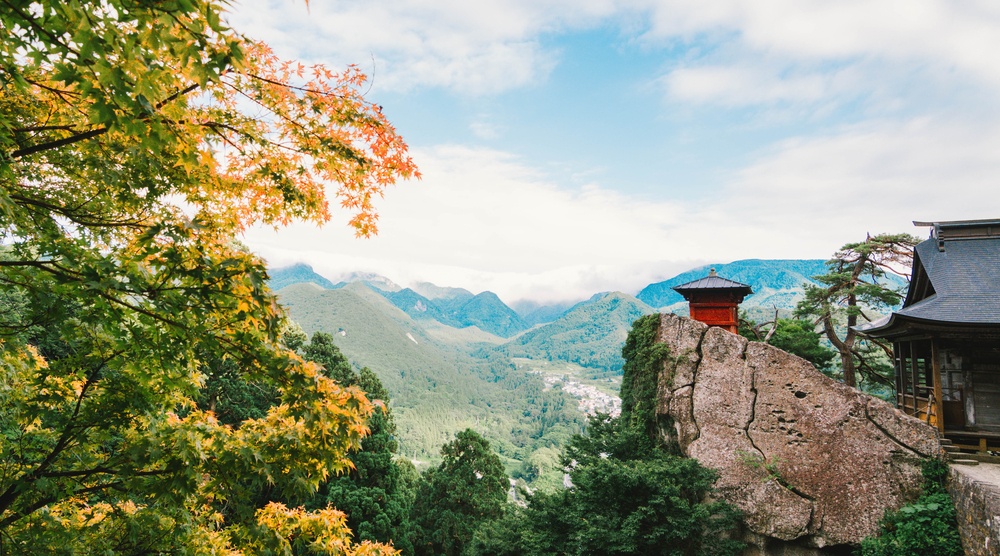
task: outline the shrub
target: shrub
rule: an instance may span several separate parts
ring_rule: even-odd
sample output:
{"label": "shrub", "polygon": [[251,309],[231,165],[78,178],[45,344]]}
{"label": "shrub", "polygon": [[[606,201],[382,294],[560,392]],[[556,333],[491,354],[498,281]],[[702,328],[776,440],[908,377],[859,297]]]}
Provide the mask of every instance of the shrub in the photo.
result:
{"label": "shrub", "polygon": [[916,502],[902,507],[896,511],[887,513],[882,522],[882,531],[879,536],[866,538],[862,543],[859,552],[860,556],[960,556],[964,553],[960,542],[953,503],[943,485],[948,472],[947,464],[938,460],[926,460],[922,467],[924,482],[924,493]]}

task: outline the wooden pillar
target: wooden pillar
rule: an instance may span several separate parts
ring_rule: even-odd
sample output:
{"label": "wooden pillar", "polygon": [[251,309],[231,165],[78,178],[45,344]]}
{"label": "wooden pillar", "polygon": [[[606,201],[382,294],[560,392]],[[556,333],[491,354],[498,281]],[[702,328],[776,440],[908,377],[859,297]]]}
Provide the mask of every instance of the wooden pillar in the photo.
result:
{"label": "wooden pillar", "polygon": [[935,415],[939,432],[944,433],[944,418],[943,409],[941,369],[939,358],[939,352],[937,338],[931,338],[931,351],[933,384],[933,389],[935,404]]}
{"label": "wooden pillar", "polygon": [[913,415],[919,418],[919,404],[918,400],[919,394],[919,390],[922,385],[918,378],[918,360],[914,344],[912,340],[908,342],[910,366],[910,378],[912,386],[913,402],[914,410]]}
{"label": "wooden pillar", "polygon": [[903,400],[905,410],[906,392],[906,380],[904,380],[903,374],[905,371],[903,368],[903,344],[899,342],[895,342],[892,346],[892,366],[896,373],[896,405],[899,406],[899,400]]}

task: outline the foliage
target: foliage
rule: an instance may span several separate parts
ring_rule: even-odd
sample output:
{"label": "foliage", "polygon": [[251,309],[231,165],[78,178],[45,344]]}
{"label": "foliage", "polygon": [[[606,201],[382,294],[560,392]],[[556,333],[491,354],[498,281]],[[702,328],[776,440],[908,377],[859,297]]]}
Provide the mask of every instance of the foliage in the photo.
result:
{"label": "foliage", "polygon": [[237,427],[247,420],[264,418],[270,409],[281,401],[279,392],[270,382],[262,380],[247,380],[238,364],[230,359],[223,359],[209,355],[201,366],[201,371],[205,377],[203,386],[194,399],[200,409],[211,412],[221,424]]}
{"label": "foliage", "polygon": [[758,325],[741,315],[739,334],[753,341],[763,341],[787,352],[798,356],[812,363],[818,370],[830,372],[836,352],[826,347],[821,344],[821,334],[817,332],[812,324],[803,320],[779,318],[776,323],[772,323],[772,328],[762,337]]}
{"label": "foliage", "polygon": [[388,405],[389,399],[388,393],[370,368],[362,368],[358,374],[357,384],[378,406],[368,421],[370,432],[362,441],[360,449],[349,454],[354,467],[349,474],[332,479],[321,487],[319,493],[308,505],[316,508],[335,507],[347,513],[346,522],[357,540],[391,544],[404,554],[412,554],[412,547],[409,541],[409,515],[413,497],[404,483],[403,470],[396,460],[397,444],[395,440],[396,429],[391,410]]}
{"label": "foliage", "polygon": [[[874,341],[886,354],[891,347],[872,340],[860,339],[855,328],[861,320],[871,320],[865,310],[887,310],[901,303],[903,292],[887,286],[886,273],[907,273],[912,263],[912,249],[920,240],[908,234],[882,234],[868,237],[863,241],[844,245],[827,263],[828,273],[814,277],[821,285],[806,285],[805,298],[796,306],[795,317],[812,319],[821,326],[825,334],[840,356],[844,382],[850,386],[858,386],[857,373],[870,382],[891,385],[892,379],[885,374],[888,366],[878,364],[881,360],[872,356],[880,350],[873,350],[867,344]],[[846,329],[839,329],[839,318],[846,324]]]}
{"label": "foliage", "polygon": [[[358,379],[348,360],[336,346],[331,335],[324,332],[315,332],[308,345],[303,346],[303,355],[307,360],[312,361],[322,366],[324,374],[344,386],[354,385]],[[384,390],[379,382],[377,387]]]}
{"label": "foliage", "polygon": [[646,435],[644,431],[622,419],[600,416],[592,419],[586,435],[576,435],[567,448],[565,457],[573,487],[551,493],[541,492],[529,496],[529,505],[523,509],[510,508],[502,518],[482,524],[470,542],[467,554],[477,555],[500,554],[549,555],[591,554],[624,555],[736,555],[744,545],[730,537],[740,521],[737,512],[728,504],[706,500],[716,477],[714,472],[700,466],[697,461],[670,454]]}
{"label": "foliage", "polygon": [[635,321],[622,350],[622,356],[625,361],[623,368],[623,378],[621,388],[622,410],[622,418],[631,424],[645,431],[650,435],[655,435],[657,431],[655,411],[659,376],[663,369],[663,363],[670,354],[666,344],[656,342],[661,316],[655,314],[645,316]]}
{"label": "foliage", "polygon": [[530,556],[541,552],[530,549],[528,539],[532,531],[530,518],[527,514],[527,510],[513,504],[508,504],[503,509],[503,513],[500,518],[483,522],[479,525],[463,552],[464,556]]}
{"label": "foliage", "polygon": [[926,493],[934,493],[945,492],[945,486],[950,474],[950,468],[948,464],[945,460],[930,458],[923,460],[921,467],[921,471],[924,481],[923,488]]}
{"label": "foliage", "polygon": [[[304,336],[293,322],[288,324],[283,335],[286,345],[295,345],[314,363],[322,364],[324,373],[342,384],[349,383],[361,388],[376,407],[368,419],[369,434],[363,438],[358,448],[347,454],[351,464],[349,472],[321,483],[315,495],[294,500],[265,486],[261,489],[247,489],[241,497],[254,500],[265,506],[269,500],[279,504],[292,502],[301,503],[308,509],[320,512],[332,507],[337,508],[343,515],[339,520],[351,530],[356,541],[391,544],[404,554],[413,554],[409,541],[409,511],[412,504],[412,492],[402,482],[403,470],[396,460],[397,443],[395,439],[396,429],[389,403],[389,394],[377,377],[369,368],[363,368],[356,374],[327,334],[315,333],[311,342],[299,344],[299,339]],[[251,412],[265,412],[277,402],[276,398],[246,396],[246,392],[266,391],[261,383],[248,381],[236,373],[221,380],[210,379],[203,391],[212,408],[229,410],[220,415],[220,420],[235,427],[241,426]],[[214,401],[223,400],[225,404]]]}
{"label": "foliage", "polygon": [[922,464],[922,473],[924,478],[923,493],[918,500],[895,511],[887,512],[882,522],[880,535],[864,539],[858,553],[862,556],[959,556],[964,553],[959,536],[954,505],[944,486],[948,473],[948,466],[943,460],[927,459]]}
{"label": "foliage", "polygon": [[[265,45],[250,42],[224,24],[223,2],[212,0],[155,3],[119,0],[96,3],[10,0],[0,12],[0,242],[6,246],[0,262],[1,297],[17,301],[18,315],[0,322],[0,462],[0,540],[3,552],[257,552],[297,545],[304,550],[376,553],[382,548],[353,545],[337,511],[290,509],[242,495],[266,490],[286,499],[305,499],[326,479],[351,467],[347,454],[362,441],[373,406],[359,389],[339,385],[280,344],[282,315],[266,286],[263,264],[233,241],[234,235],[254,224],[281,225],[296,219],[328,221],[327,190],[353,213],[351,224],[360,235],[376,232],[373,201],[394,179],[417,175],[403,143],[376,106],[362,98],[363,74],[352,68],[340,74],[278,60]],[[270,390],[279,402],[262,412],[225,417],[240,427],[227,426],[198,404],[209,381],[241,376]]]}
{"label": "foliage", "polygon": [[455,556],[461,554],[480,524],[498,518],[502,515],[508,487],[508,480],[500,459],[490,448],[489,443],[473,430],[467,429],[456,435],[455,440],[443,446],[441,450],[443,461],[438,467],[425,472],[414,504],[413,517],[416,527],[414,544],[415,554]]}
{"label": "foliage", "polygon": [[959,556],[963,553],[955,521],[955,511],[950,497],[944,492],[921,497],[917,502],[904,506],[897,511],[888,513],[882,521],[882,536],[865,539],[862,543],[860,554],[864,556]]}

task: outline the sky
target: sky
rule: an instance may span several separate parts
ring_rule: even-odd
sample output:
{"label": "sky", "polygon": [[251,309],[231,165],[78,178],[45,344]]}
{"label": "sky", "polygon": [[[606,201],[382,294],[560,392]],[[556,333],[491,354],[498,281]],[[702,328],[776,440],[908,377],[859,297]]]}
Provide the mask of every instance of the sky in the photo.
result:
{"label": "sky", "polygon": [[380,106],[407,142],[423,178],[397,183],[377,204],[380,232],[375,238],[357,239],[341,212],[323,227],[297,223],[281,230],[253,229],[243,239],[274,268],[304,261],[329,279],[354,271],[379,273],[404,286],[420,281],[498,294],[506,303],[570,301],[613,290],[634,294],[647,285],[700,265],[744,259],[828,259],[839,246],[878,233],[929,233],[911,222],[1000,218],[1000,2],[988,0],[379,0],[236,0],[227,19],[236,30],[267,43],[282,57],[334,67],[356,64],[372,78],[367,98]]}

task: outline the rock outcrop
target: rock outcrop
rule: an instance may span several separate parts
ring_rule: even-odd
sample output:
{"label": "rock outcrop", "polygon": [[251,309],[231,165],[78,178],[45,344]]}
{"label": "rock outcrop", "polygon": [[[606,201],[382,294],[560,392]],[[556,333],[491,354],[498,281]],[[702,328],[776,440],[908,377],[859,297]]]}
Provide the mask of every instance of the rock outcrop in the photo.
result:
{"label": "rock outcrop", "polygon": [[817,548],[855,544],[876,531],[886,509],[895,509],[915,499],[921,487],[920,459],[941,455],[936,430],[880,401],[828,378],[806,361],[769,345],[749,341],[727,331],[674,315],[663,314],[658,340],[668,345],[672,353],[659,377],[657,417],[665,433],[673,437],[686,455],[719,472],[718,494],[744,511],[746,526],[761,545],[774,538],[783,544]]}

